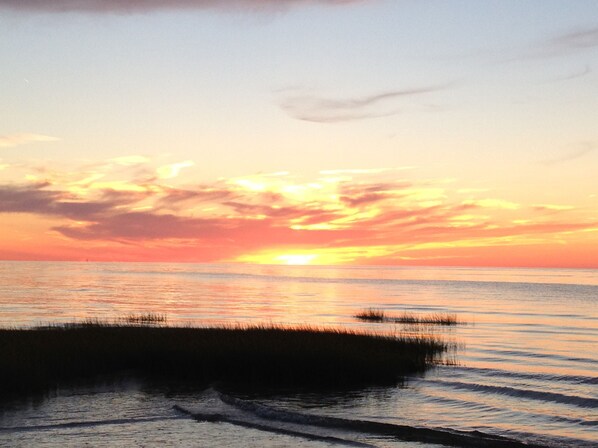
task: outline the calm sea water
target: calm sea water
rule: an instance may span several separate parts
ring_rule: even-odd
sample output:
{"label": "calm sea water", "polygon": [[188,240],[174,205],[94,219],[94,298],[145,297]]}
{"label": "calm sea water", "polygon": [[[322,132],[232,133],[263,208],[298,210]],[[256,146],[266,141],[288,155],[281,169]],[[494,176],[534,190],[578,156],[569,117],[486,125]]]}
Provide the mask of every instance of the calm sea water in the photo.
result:
{"label": "calm sea water", "polygon": [[[556,447],[598,447],[598,274],[597,270],[265,266],[122,263],[66,263],[0,262],[0,326],[30,326],[92,318],[113,319],[130,313],[151,312],[166,314],[170,324],[265,323],[372,329],[383,332],[411,331],[397,324],[364,324],[351,317],[360,309],[374,307],[392,313],[455,313],[467,325],[431,330],[459,344],[455,365],[439,366],[420,376],[412,377],[401,387],[368,389],[346,393],[296,393],[219,395],[215,392],[182,392],[140,384],[122,383],[60,391],[50,398],[4,404],[0,410],[0,446],[241,446],[245,447],[324,446],[427,446],[344,429],[326,429],[324,433],[337,439],[326,441],[289,434],[289,425],[299,433],[305,414],[361,421],[374,421],[419,427],[483,432]],[[226,423],[198,423],[172,407],[176,404],[188,410],[213,409],[263,423],[254,411],[267,409],[270,417],[285,410],[294,422],[275,423],[269,432]]]}

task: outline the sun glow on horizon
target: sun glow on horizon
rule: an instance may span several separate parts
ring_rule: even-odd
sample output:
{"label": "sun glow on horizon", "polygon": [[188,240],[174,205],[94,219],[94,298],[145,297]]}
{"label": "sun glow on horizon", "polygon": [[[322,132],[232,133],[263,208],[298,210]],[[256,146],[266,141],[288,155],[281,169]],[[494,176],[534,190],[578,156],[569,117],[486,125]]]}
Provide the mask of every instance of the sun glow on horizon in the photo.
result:
{"label": "sun glow on horizon", "polygon": [[[270,265],[293,265],[302,266],[316,264],[324,264],[321,259],[320,254],[303,252],[299,253],[295,252],[273,252],[270,251],[253,254],[248,254],[241,256],[234,260],[234,262]],[[332,260],[326,260],[328,264],[337,264],[329,262]]]}
{"label": "sun glow on horizon", "polygon": [[246,254],[236,258],[233,262],[268,265],[293,265],[297,266],[316,265],[329,265],[342,264],[343,260],[340,258],[324,254],[315,250],[312,252],[293,252],[267,251],[251,254]]}
{"label": "sun glow on horizon", "polygon": [[307,265],[311,264],[314,260],[318,258],[318,254],[286,254],[282,255],[276,256],[276,260],[278,260],[284,264],[291,265]]}

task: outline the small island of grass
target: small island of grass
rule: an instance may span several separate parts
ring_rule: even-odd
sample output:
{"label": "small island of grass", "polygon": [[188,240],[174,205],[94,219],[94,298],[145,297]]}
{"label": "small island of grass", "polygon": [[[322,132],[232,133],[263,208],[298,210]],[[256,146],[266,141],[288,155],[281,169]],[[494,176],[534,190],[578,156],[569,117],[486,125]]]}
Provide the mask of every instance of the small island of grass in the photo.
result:
{"label": "small island of grass", "polygon": [[406,324],[411,324],[416,325],[420,324],[425,325],[439,325],[452,326],[462,323],[455,314],[447,314],[437,313],[429,315],[418,315],[406,312],[397,316],[392,316],[388,315],[382,310],[374,308],[368,308],[357,313],[353,316],[359,320],[371,322],[382,322]]}
{"label": "small island of grass", "polygon": [[375,335],[345,330],[329,330],[309,328],[285,328],[273,326],[201,327],[174,327],[165,325],[160,317],[128,318],[111,324],[94,321],[76,324],[27,329],[0,329],[0,357],[2,364],[0,371],[0,395],[22,395],[105,375],[126,373],[143,378],[191,381],[200,385],[217,381],[270,387],[297,386],[305,387],[356,386],[397,383],[405,375],[424,370],[442,357],[449,345],[437,338]]}

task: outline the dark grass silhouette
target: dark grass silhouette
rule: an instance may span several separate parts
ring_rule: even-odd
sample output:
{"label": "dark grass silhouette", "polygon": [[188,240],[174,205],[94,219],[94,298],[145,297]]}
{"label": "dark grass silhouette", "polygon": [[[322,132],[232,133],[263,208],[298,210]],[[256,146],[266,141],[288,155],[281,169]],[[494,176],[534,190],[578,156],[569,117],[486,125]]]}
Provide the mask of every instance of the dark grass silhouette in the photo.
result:
{"label": "dark grass silhouette", "polygon": [[441,358],[449,346],[438,338],[401,336],[395,337],[359,333],[346,330],[326,330],[306,327],[292,329],[273,326],[247,326],[200,328],[148,325],[146,320],[133,319],[125,323],[108,323],[95,320],[74,324],[26,329],[0,329],[0,395],[20,395],[37,392],[106,375],[125,373],[144,378],[189,381],[202,385],[217,381],[232,384],[271,387],[301,386],[306,387],[348,387],[398,383],[403,375],[423,370]]}
{"label": "dark grass silhouette", "polygon": [[378,322],[383,322],[388,318],[385,314],[385,312],[379,309],[371,308],[363,310],[353,316],[358,319],[363,321]]}
{"label": "dark grass silhouette", "polygon": [[464,322],[459,321],[455,314],[443,314],[439,313],[428,315],[417,315],[405,312],[398,316],[389,316],[382,310],[373,308],[369,308],[361,311],[354,315],[355,318],[359,320],[371,322],[383,322],[407,324],[440,325],[450,326],[460,324]]}
{"label": "dark grass silhouette", "polygon": [[118,320],[122,323],[130,324],[151,325],[163,325],[167,323],[167,318],[165,314],[153,313],[143,313],[139,314],[130,314],[123,317]]}

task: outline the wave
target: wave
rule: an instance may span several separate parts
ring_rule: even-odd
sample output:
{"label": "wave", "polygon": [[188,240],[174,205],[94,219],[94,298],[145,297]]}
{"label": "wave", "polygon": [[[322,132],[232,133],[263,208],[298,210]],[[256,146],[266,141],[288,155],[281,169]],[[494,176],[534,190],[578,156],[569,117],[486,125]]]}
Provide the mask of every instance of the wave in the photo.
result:
{"label": "wave", "polygon": [[[344,434],[371,435],[389,437],[405,441],[439,444],[446,446],[463,447],[510,448],[546,448],[546,446],[534,443],[527,443],[501,436],[492,435],[478,431],[460,431],[443,428],[426,428],[363,420],[348,419],[310,414],[284,410],[258,403],[233,397],[210,389],[207,393],[211,395],[212,406],[206,406],[198,411],[190,410],[175,404],[176,409],[200,421],[221,422],[301,437],[316,438],[328,437],[328,441],[333,441],[330,437],[337,443],[356,446],[373,446],[366,443],[328,435],[323,436],[321,430],[337,430]],[[217,406],[213,405],[214,401],[218,401]]]}
{"label": "wave", "polygon": [[[498,407],[491,404],[484,400],[483,394],[479,394],[465,398],[461,394],[457,397],[450,394],[446,395],[446,388],[441,388],[435,391],[428,388],[421,395],[421,399],[439,406],[450,413],[455,413],[461,417],[467,414],[474,415],[479,419],[480,414],[486,417],[495,416],[508,416],[510,422],[524,422],[525,427],[533,427],[536,425],[559,424],[567,425],[570,428],[574,428],[578,425],[582,427],[594,427],[598,426],[598,420],[593,420],[585,418],[568,416],[552,413],[544,408],[537,410],[534,408],[521,409],[517,407],[512,407],[502,403],[503,407]],[[577,415],[583,415],[586,417],[582,412]]]}
{"label": "wave", "polygon": [[375,445],[362,442],[355,441],[333,436],[316,434],[305,430],[298,430],[265,424],[245,419],[236,418],[232,416],[218,413],[192,412],[178,405],[174,405],[173,408],[200,421],[229,423],[237,426],[269,432],[312,440],[320,441],[349,446],[353,446],[367,448],[376,448]]}
{"label": "wave", "polygon": [[505,386],[495,386],[482,384],[451,381],[437,380],[432,383],[441,386],[449,386],[455,388],[513,396],[519,398],[533,399],[543,401],[561,403],[586,408],[598,408],[598,399],[587,397],[572,395],[568,395],[555,392],[540,391],[531,389],[524,389]]}
{"label": "wave", "polygon": [[180,419],[183,417],[177,416],[151,416],[149,417],[126,418],[116,419],[97,420],[85,421],[81,421],[60,423],[43,425],[14,426],[12,427],[0,427],[0,433],[13,432],[27,432],[60,429],[83,428],[107,425],[117,425],[141,423]]}
{"label": "wave", "polygon": [[450,369],[454,371],[460,371],[464,374],[475,373],[485,376],[494,377],[517,378],[518,379],[533,380],[553,382],[562,382],[576,384],[598,385],[598,377],[587,376],[583,375],[559,375],[540,373],[533,373],[517,372],[498,369],[475,367],[451,366]]}
{"label": "wave", "polygon": [[557,361],[572,362],[592,365],[596,362],[596,358],[575,357],[562,355],[557,353],[544,353],[520,350],[513,349],[485,348],[483,347],[471,348],[469,352],[476,353],[489,353],[493,355],[501,355],[516,358],[531,358]]}

